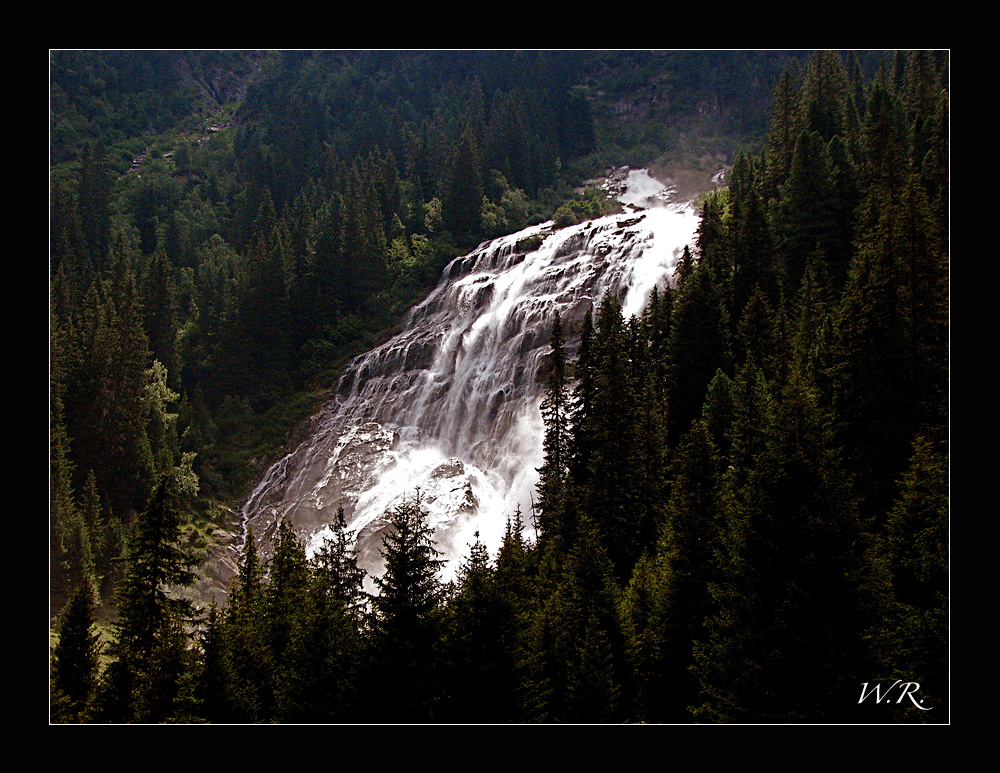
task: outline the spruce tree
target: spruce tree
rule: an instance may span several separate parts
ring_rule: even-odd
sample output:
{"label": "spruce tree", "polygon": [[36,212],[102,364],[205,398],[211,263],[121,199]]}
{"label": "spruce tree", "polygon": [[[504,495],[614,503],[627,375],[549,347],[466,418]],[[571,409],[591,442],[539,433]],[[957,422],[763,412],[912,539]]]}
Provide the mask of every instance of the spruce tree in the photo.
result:
{"label": "spruce tree", "polygon": [[901,715],[902,719],[920,722],[944,722],[948,720],[949,686],[949,515],[947,458],[935,444],[922,438],[916,438],[909,466],[901,481],[900,492],[888,516],[886,543],[894,605],[892,630],[886,645],[890,669],[889,678],[918,682],[927,711],[920,711],[908,701]]}
{"label": "spruce tree", "polygon": [[620,306],[616,299],[608,297],[601,304],[594,340],[595,363],[592,416],[589,423],[593,445],[586,496],[586,509],[601,538],[619,577],[627,578],[641,552],[640,542],[644,526],[641,519],[645,514],[640,504],[643,484],[636,407],[640,395],[630,357],[628,333]]}
{"label": "spruce tree", "polygon": [[833,341],[833,311],[832,295],[828,286],[828,275],[819,261],[811,261],[806,267],[797,297],[797,317],[794,321],[791,336],[789,369],[797,371],[818,389],[822,401],[828,405],[830,397],[828,379],[831,363],[831,348]]}
{"label": "spruce tree", "polygon": [[88,708],[99,679],[99,659],[101,647],[98,633],[94,632],[95,614],[92,588],[85,583],[79,586],[73,594],[63,614],[59,632],[59,639],[52,653],[50,711],[51,721],[72,723],[86,721]]}
{"label": "spruce tree", "polygon": [[53,397],[53,420],[50,433],[50,612],[54,615],[61,611],[79,585],[97,588],[96,536],[94,526],[88,522],[85,510],[78,505],[73,486],[75,467],[70,458],[70,440],[64,424],[59,399]]}
{"label": "spruce tree", "polygon": [[72,459],[82,475],[93,469],[103,501],[109,511],[124,521],[129,519],[132,511],[141,508],[153,485],[153,464],[146,431],[146,372],[150,364],[148,341],[143,324],[141,305],[131,264],[131,251],[123,239],[118,239],[112,258],[111,278],[92,285],[85,298],[81,322],[74,332],[71,359],[67,369],[64,407],[67,431],[73,439]]}
{"label": "spruce tree", "polygon": [[280,392],[290,385],[290,337],[292,330],[288,297],[288,291],[292,278],[289,273],[290,255],[288,241],[276,214],[271,196],[267,196],[261,205],[254,223],[253,242],[237,276],[232,305],[224,317],[217,365],[219,372],[212,377],[221,383],[212,389],[225,389],[225,394],[251,398],[260,409],[269,406]]}
{"label": "spruce tree", "polygon": [[434,720],[440,679],[437,645],[440,639],[440,607],[443,589],[437,574],[443,563],[433,542],[426,512],[419,499],[399,504],[388,512],[389,530],[383,539],[384,574],[374,579],[379,593],[372,598],[371,630],[373,695],[392,697],[377,707],[382,719],[389,721],[426,722]]}
{"label": "spruce tree", "polygon": [[222,657],[221,670],[226,686],[223,720],[231,722],[250,723],[268,721],[271,702],[270,686],[273,668],[265,633],[265,612],[263,568],[260,564],[253,532],[247,528],[238,573],[231,583],[228,595],[228,603],[221,620]]}
{"label": "spruce tree", "polygon": [[851,90],[841,54],[836,51],[816,51],[810,57],[804,77],[801,102],[802,116],[805,130],[817,132],[822,136],[824,142],[828,142],[836,135],[845,135],[849,125]]}
{"label": "spruce tree", "polygon": [[625,646],[618,620],[619,600],[613,565],[602,545],[596,525],[584,514],[579,522],[577,539],[568,554],[562,571],[552,578],[552,590],[544,594],[534,609],[526,631],[524,712],[528,721],[589,723],[621,720],[628,713],[622,686],[626,673]]}
{"label": "spruce tree", "polygon": [[691,673],[695,643],[707,640],[705,621],[713,610],[709,585],[716,577],[717,554],[721,547],[724,524],[721,499],[721,475],[718,456],[704,422],[696,421],[682,439],[674,458],[671,493],[657,550],[661,561],[660,568],[664,575],[657,587],[662,595],[657,604],[661,623],[662,691],[653,707],[661,721],[687,721],[690,717],[688,709],[697,702],[698,685]]}
{"label": "spruce tree", "polygon": [[503,721],[522,721],[524,716],[522,710],[525,691],[524,667],[526,660],[525,630],[536,586],[533,581],[531,547],[524,541],[522,516],[519,508],[512,517],[508,519],[503,540],[499,549],[495,564],[494,580],[496,607],[495,615],[501,621],[497,650],[500,654],[499,670],[508,674],[501,692],[496,699],[496,715]]}
{"label": "spruce tree", "polygon": [[318,582],[325,588],[325,592],[353,619],[360,625],[367,600],[367,595],[362,588],[367,572],[358,566],[357,551],[347,529],[343,507],[339,506],[333,526],[333,534],[325,538],[322,545],[313,560]]}
{"label": "spruce tree", "polygon": [[588,308],[585,314],[581,329],[577,358],[574,367],[574,377],[576,384],[573,391],[571,421],[572,430],[571,453],[571,476],[574,484],[578,487],[585,486],[589,480],[591,459],[593,455],[593,429],[594,373],[595,359],[593,338],[594,334],[592,309]]}
{"label": "spruce tree", "polygon": [[495,580],[495,569],[491,564],[487,550],[476,531],[476,540],[459,570],[454,594],[448,601],[445,619],[445,646],[448,664],[445,714],[453,721],[473,723],[508,721],[511,702],[506,696],[512,689],[512,671],[509,667],[506,654],[501,650],[508,621],[505,617]]}
{"label": "spruce tree", "polygon": [[97,271],[102,271],[107,265],[109,249],[112,241],[111,230],[111,197],[114,177],[107,156],[106,149],[101,141],[85,143],[81,153],[77,190],[77,197],[81,229],[89,259]]}
{"label": "spruce tree", "polygon": [[273,554],[267,566],[268,580],[264,587],[263,600],[265,644],[268,650],[268,660],[271,664],[271,682],[266,693],[265,716],[273,711],[274,717],[281,717],[281,696],[301,688],[287,685],[291,677],[287,657],[294,631],[301,626],[300,617],[308,606],[308,593],[310,581],[310,572],[304,547],[297,538],[289,522],[283,519],[278,525]]}
{"label": "spruce tree", "polygon": [[188,645],[186,628],[193,620],[192,604],[172,592],[191,583],[193,561],[180,544],[182,520],[172,479],[168,473],[160,478],[145,509],[139,516],[124,559],[126,566],[117,589],[117,621],[109,650],[112,660],[105,673],[100,719],[113,722],[162,722],[173,716],[184,660],[184,651]]}
{"label": "spruce tree", "polygon": [[362,720],[358,679],[360,672],[362,642],[358,616],[349,599],[360,592],[360,577],[356,589],[352,584],[351,571],[341,575],[332,565],[339,564],[342,570],[356,565],[347,553],[341,553],[342,561],[329,562],[329,553],[322,563],[313,564],[307,587],[299,596],[289,629],[288,638],[278,669],[280,677],[276,685],[276,720],[282,722],[341,722]]}
{"label": "spruce tree", "polygon": [[768,218],[768,205],[761,192],[761,176],[759,161],[741,150],[734,164],[730,186],[730,217],[727,227],[729,252],[732,268],[732,293],[726,298],[728,311],[734,321],[739,319],[747,302],[758,287],[773,304],[777,305],[783,281],[783,267],[775,258],[774,238]]}
{"label": "spruce tree", "polygon": [[540,522],[540,537],[548,539],[570,540],[569,525],[565,521],[569,482],[570,456],[570,404],[564,334],[560,314],[556,312],[550,334],[551,353],[548,364],[549,370],[546,393],[541,405],[541,412],[545,430],[543,441],[544,464],[539,469],[539,481],[537,485],[539,500],[537,506],[541,515]]}
{"label": "spruce tree", "polygon": [[838,135],[831,140],[828,146],[830,165],[832,192],[832,204],[834,213],[835,229],[825,244],[826,251],[824,256],[833,286],[841,289],[845,283],[854,248],[857,210],[861,193],[858,184],[856,162],[853,154],[846,141]]}
{"label": "spruce tree", "polygon": [[834,195],[831,163],[826,143],[818,132],[803,132],[796,143],[788,177],[782,188],[777,207],[776,244],[783,258],[784,280],[784,294],[789,297],[799,287],[807,262],[815,259],[830,260],[837,256],[842,245],[839,215]]}
{"label": "spruce tree", "polygon": [[730,366],[729,323],[719,291],[707,264],[700,262],[683,290],[678,295],[673,314],[669,350],[667,430],[668,445],[673,447],[701,412],[709,383],[719,369],[727,370]]}
{"label": "spruce tree", "polygon": [[459,244],[468,244],[480,231],[480,210],[484,193],[478,148],[475,138],[471,132],[467,130],[462,134],[449,167],[449,177],[443,200],[443,211],[446,228],[452,233]]}
{"label": "spruce tree", "polygon": [[226,656],[220,611],[214,602],[209,608],[204,628],[199,637],[200,651],[201,655],[196,678],[195,694],[199,707],[199,716],[208,723],[223,722],[230,720],[228,689],[228,677],[225,660]]}
{"label": "spruce tree", "polygon": [[655,547],[645,550],[636,563],[628,583],[622,590],[619,611],[625,661],[628,666],[628,689],[631,705],[630,719],[643,722],[658,722],[664,717],[661,707],[670,694],[670,686],[665,677],[665,661],[663,655],[665,623],[664,608],[666,573],[663,567],[664,557]]}
{"label": "spruce tree", "polygon": [[342,245],[349,269],[347,273],[348,301],[350,308],[355,311],[366,309],[373,298],[381,292],[387,277],[387,239],[380,205],[376,191],[374,178],[360,161],[356,161],[349,171],[346,193],[343,198]]}
{"label": "spruce tree", "polygon": [[737,327],[737,339],[740,348],[741,364],[750,363],[761,370],[765,378],[770,382],[774,382],[784,375],[787,361],[787,355],[782,327],[782,316],[781,309],[774,309],[759,288],[748,301]]}
{"label": "spruce tree", "polygon": [[170,386],[175,389],[180,386],[180,352],[178,348],[180,321],[180,312],[175,283],[172,273],[172,268],[164,250],[157,248],[152,257],[142,286],[144,319],[150,351],[153,359],[162,363],[171,379]]}
{"label": "spruce tree", "polygon": [[726,521],[721,544],[719,577],[711,583],[712,611],[706,622],[705,638],[695,644],[695,673],[700,683],[702,699],[694,714],[698,721],[729,722],[817,722],[858,720],[856,688],[877,670],[876,652],[869,644],[873,626],[881,617],[871,573],[871,556],[845,476],[814,398],[800,381],[793,380],[784,390],[772,420],[764,429],[766,442],[741,474],[728,476],[724,502]]}
{"label": "spruce tree", "polygon": [[858,182],[861,194],[857,215],[858,238],[865,239],[877,227],[881,213],[892,204],[901,189],[906,178],[908,167],[904,119],[899,101],[879,83],[874,83],[859,143]]}
{"label": "spruce tree", "polygon": [[784,182],[791,167],[793,152],[802,127],[800,101],[800,87],[793,69],[788,67],[781,75],[773,97],[770,119],[770,125],[763,153],[765,180],[764,194],[768,199],[776,197],[780,187]]}
{"label": "spruce tree", "polygon": [[882,522],[894,495],[895,483],[905,468],[913,439],[919,432],[940,437],[947,422],[947,295],[946,258],[937,251],[938,241],[920,183],[913,177],[881,212],[876,226],[860,247],[838,310],[831,369],[832,400],[840,425],[840,441],[848,453],[867,515]]}
{"label": "spruce tree", "polygon": [[947,255],[950,233],[948,226],[950,210],[950,184],[949,159],[950,149],[949,98],[947,90],[942,90],[938,99],[936,112],[927,129],[928,136],[926,153],[920,162],[919,170],[927,191],[928,201],[935,221],[940,242],[939,251]]}

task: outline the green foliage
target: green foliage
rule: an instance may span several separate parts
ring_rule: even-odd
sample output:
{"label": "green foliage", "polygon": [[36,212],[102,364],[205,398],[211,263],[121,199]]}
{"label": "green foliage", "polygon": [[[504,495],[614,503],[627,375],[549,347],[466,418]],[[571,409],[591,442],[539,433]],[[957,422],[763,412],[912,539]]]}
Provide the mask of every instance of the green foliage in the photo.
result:
{"label": "green foliage", "polygon": [[92,697],[95,691],[99,674],[100,641],[99,636],[94,630],[95,618],[93,591],[87,584],[81,584],[73,595],[62,616],[58,641],[52,653],[52,669],[50,702],[51,722],[67,723],[84,721]]}
{"label": "green foliage", "polygon": [[561,205],[556,211],[553,217],[555,228],[561,228],[609,214],[614,211],[613,206],[607,199],[595,192],[590,193],[578,199],[572,199]]}
{"label": "green foliage", "polygon": [[171,479],[168,473],[160,478],[145,510],[140,514],[125,557],[126,565],[116,593],[118,617],[109,651],[111,662],[106,669],[99,697],[98,719],[112,722],[161,722],[173,717],[182,671],[185,666],[188,635],[184,629],[193,621],[190,603],[172,594],[172,589],[185,587],[193,580],[192,560],[180,546],[181,515]]}
{"label": "green foliage", "polygon": [[908,704],[902,718],[919,722],[946,722],[949,702],[949,668],[947,655],[949,651],[949,516],[947,460],[945,455],[930,442],[917,438],[909,466],[903,477],[899,495],[890,512],[887,525],[887,555],[896,607],[894,611],[889,653],[890,677],[918,681],[927,707],[934,707],[934,717]]}
{"label": "green foliage", "polygon": [[547,391],[541,406],[542,419],[545,425],[545,436],[543,440],[544,464],[539,470],[539,509],[544,518],[539,528],[541,538],[567,539],[571,537],[564,515],[567,506],[569,469],[571,453],[570,446],[570,402],[564,332],[560,316],[557,312],[553,321],[550,336],[551,351]]}
{"label": "green foliage", "polygon": [[[858,677],[873,672],[877,662],[865,636],[873,622],[865,606],[867,568],[870,564],[855,507],[813,396],[794,382],[780,397],[772,423],[766,425],[767,443],[754,458],[743,483],[731,478],[725,501],[727,524],[720,539],[720,572],[711,583],[713,610],[706,623],[707,638],[695,642],[695,673],[701,684],[703,702],[694,715],[701,720],[731,722],[845,721],[854,709],[852,697]],[[799,689],[808,682],[813,690]]]}
{"label": "green foliage", "polygon": [[384,575],[374,579],[379,592],[372,599],[371,635],[373,639],[375,658],[372,677],[375,681],[377,695],[390,695],[394,698],[385,709],[385,720],[425,722],[435,718],[436,688],[441,676],[435,644],[440,635],[440,610],[444,592],[437,575],[442,562],[432,540],[432,531],[426,521],[426,513],[418,499],[398,505],[388,513],[389,530],[383,539]]}
{"label": "green foliage", "polygon": [[692,421],[700,414],[710,382],[720,368],[730,368],[729,324],[719,290],[707,266],[700,262],[678,296],[673,310],[670,338],[667,377],[668,391],[668,438],[672,444],[689,428]]}

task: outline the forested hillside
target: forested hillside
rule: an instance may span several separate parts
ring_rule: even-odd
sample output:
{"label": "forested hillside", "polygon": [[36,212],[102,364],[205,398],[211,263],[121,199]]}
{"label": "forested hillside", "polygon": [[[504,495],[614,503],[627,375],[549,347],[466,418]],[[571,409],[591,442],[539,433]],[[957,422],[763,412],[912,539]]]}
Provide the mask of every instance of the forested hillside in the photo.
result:
{"label": "forested hillside", "polygon": [[[637,52],[142,52],[51,53],[50,344],[50,609],[59,637],[53,654],[51,719],[61,722],[798,722],[947,721],[948,461],[948,53]],[[535,542],[524,539],[518,512],[496,559],[475,545],[456,583],[443,586],[419,501],[395,509],[379,595],[366,601],[352,548],[342,534],[311,560],[288,529],[267,561],[259,561],[250,535],[225,609],[196,610],[167,591],[186,583],[201,548],[317,403],[346,358],[371,346],[436,279],[446,261],[480,241],[552,217],[594,217],[610,204],[582,181],[620,163],[696,168],[707,160],[732,163],[728,187],[705,198],[698,242],[640,319],[624,319],[613,299],[592,310],[573,361],[565,355],[562,322],[554,320]],[[918,701],[858,703],[862,685],[920,682]],[[114,622],[107,647],[94,638],[97,619]]]}

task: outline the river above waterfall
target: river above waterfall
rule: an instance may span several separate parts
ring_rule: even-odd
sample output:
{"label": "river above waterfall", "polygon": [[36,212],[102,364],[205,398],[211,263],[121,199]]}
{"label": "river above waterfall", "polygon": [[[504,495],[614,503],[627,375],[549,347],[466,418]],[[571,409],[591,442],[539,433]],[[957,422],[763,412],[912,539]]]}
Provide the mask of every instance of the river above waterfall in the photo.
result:
{"label": "river above waterfall", "polygon": [[266,559],[279,520],[288,519],[311,553],[320,548],[340,507],[357,542],[360,564],[372,577],[381,574],[381,538],[387,524],[386,511],[406,498],[420,497],[445,563],[444,580],[452,577],[477,535],[495,557],[509,519],[520,509],[529,539],[532,535],[531,513],[542,455],[543,426],[540,412],[550,327],[557,310],[565,325],[571,359],[583,316],[610,292],[620,299],[626,318],[640,313],[655,285],[662,288],[670,279],[684,246],[693,246],[699,217],[689,205],[670,203],[670,190],[641,169],[619,177],[619,197],[627,212],[556,230],[549,222],[483,244],[448,264],[437,287],[408,313],[400,334],[348,364],[332,398],[314,418],[311,437],[269,469],[241,511]]}

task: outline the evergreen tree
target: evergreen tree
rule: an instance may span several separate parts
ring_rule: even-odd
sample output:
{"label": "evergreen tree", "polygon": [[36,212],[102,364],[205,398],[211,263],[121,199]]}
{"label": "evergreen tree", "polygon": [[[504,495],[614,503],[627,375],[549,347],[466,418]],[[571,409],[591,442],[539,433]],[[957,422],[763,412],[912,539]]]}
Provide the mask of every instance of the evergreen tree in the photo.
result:
{"label": "evergreen tree", "polygon": [[495,565],[494,580],[496,606],[494,614],[500,621],[498,642],[496,647],[499,657],[498,671],[509,675],[502,679],[503,687],[496,697],[496,716],[505,721],[522,721],[524,715],[522,709],[525,703],[525,664],[528,659],[525,635],[535,588],[531,571],[532,554],[524,540],[522,515],[519,508],[512,518],[508,518],[503,540],[499,549]]}
{"label": "evergreen tree", "polygon": [[82,320],[72,343],[73,354],[66,378],[65,413],[69,435],[74,439],[72,458],[81,474],[93,469],[106,508],[124,520],[141,505],[152,487],[153,465],[146,430],[146,372],[150,364],[148,342],[143,325],[141,306],[126,244],[120,238],[113,253],[113,273],[109,280],[92,285],[86,297]]}
{"label": "evergreen tree", "polygon": [[107,265],[109,249],[112,242],[111,229],[111,200],[113,177],[103,142],[85,142],[81,155],[77,187],[77,196],[80,225],[90,262],[97,271],[102,271]]}
{"label": "evergreen tree", "polygon": [[819,133],[825,142],[829,142],[836,135],[845,135],[849,129],[851,109],[850,103],[851,91],[845,67],[839,51],[815,51],[811,56],[805,71],[801,102],[805,130]]}
{"label": "evergreen tree", "polygon": [[578,537],[568,554],[564,569],[554,578],[552,591],[544,595],[535,609],[526,632],[527,655],[524,666],[526,718],[530,721],[551,722],[597,722],[620,721],[627,711],[622,693],[622,684],[626,669],[623,640],[618,621],[618,593],[614,578],[614,568],[601,543],[595,526],[585,514],[578,525]]}
{"label": "evergreen tree", "polygon": [[902,189],[908,169],[904,120],[898,100],[880,84],[874,83],[870,97],[868,111],[862,128],[859,146],[858,181],[861,197],[857,213],[858,239],[866,239],[877,227],[881,215],[892,203]]}
{"label": "evergreen tree", "polygon": [[282,697],[300,690],[300,685],[289,686],[290,677],[287,656],[294,632],[300,627],[300,619],[308,604],[308,592],[310,581],[310,572],[304,548],[297,538],[289,522],[283,519],[278,525],[273,554],[268,564],[268,582],[264,585],[263,600],[264,624],[264,641],[268,651],[268,661],[271,665],[271,681],[265,694],[264,714],[280,718],[286,707],[281,706]]}
{"label": "evergreen tree", "polygon": [[783,71],[773,97],[770,118],[770,128],[766,139],[763,155],[766,176],[765,195],[768,199],[776,197],[779,189],[784,183],[790,171],[795,145],[801,132],[802,122],[800,102],[800,86],[793,68],[788,68]]}
{"label": "evergreen tree", "polygon": [[389,530],[383,538],[384,575],[374,578],[379,593],[372,599],[371,627],[374,686],[371,695],[392,696],[379,710],[381,718],[387,721],[427,722],[434,720],[440,680],[437,645],[440,639],[440,607],[443,589],[437,576],[442,562],[432,540],[432,532],[427,523],[426,512],[418,499],[398,505],[388,512]]}
{"label": "evergreen tree", "polygon": [[704,263],[718,286],[724,289],[723,296],[728,296],[731,281],[732,267],[731,238],[725,214],[731,194],[730,189],[723,191],[716,191],[706,197],[702,206],[701,215],[697,231],[696,250],[699,264]]}
{"label": "evergreen tree", "polygon": [[233,303],[224,320],[218,366],[220,371],[213,379],[212,389],[231,395],[252,398],[259,408],[267,408],[290,383],[289,361],[291,328],[287,292],[291,278],[288,274],[288,245],[278,221],[272,199],[268,196],[261,205],[254,227],[254,239],[250,253],[237,277]]}
{"label": "evergreen tree", "polygon": [[947,458],[931,442],[918,438],[897,499],[888,517],[886,546],[895,606],[889,651],[890,679],[919,682],[926,711],[921,711],[908,702],[902,714],[903,720],[944,722],[948,720],[949,690],[949,565],[948,481]]}
{"label": "evergreen tree", "polygon": [[718,290],[707,265],[700,263],[682,292],[678,296],[673,314],[669,350],[667,433],[669,446],[673,447],[701,412],[709,383],[720,368],[726,370],[730,363],[727,317]]}
{"label": "evergreen tree", "polygon": [[674,279],[677,289],[682,289],[687,280],[690,276],[694,269],[694,258],[688,245],[684,245],[681,257],[676,266],[674,273]]}
{"label": "evergreen tree", "polygon": [[221,618],[217,605],[213,603],[209,608],[204,629],[200,637],[200,648],[201,654],[195,690],[196,699],[199,705],[199,714],[202,719],[209,722],[224,722],[229,720],[228,676],[225,661],[226,655]]}
{"label": "evergreen tree", "polygon": [[878,668],[869,640],[872,625],[880,616],[870,575],[871,559],[839,462],[813,398],[800,382],[792,381],[781,396],[773,421],[766,426],[767,442],[740,477],[730,477],[725,500],[726,524],[720,549],[720,575],[711,585],[713,611],[706,623],[706,638],[695,645],[695,673],[700,682],[703,700],[695,713],[696,720],[731,722],[799,722],[850,721],[858,719],[856,687]]}
{"label": "evergreen tree", "polygon": [[914,424],[924,433],[936,440],[942,439],[948,413],[948,320],[949,314],[947,253],[940,252],[941,239],[924,189],[917,174],[912,174],[901,192],[898,206],[893,209],[890,243],[899,272],[900,321],[907,359],[907,375],[912,387]]}
{"label": "evergreen tree", "polygon": [[94,632],[95,614],[92,588],[82,583],[72,596],[63,614],[59,632],[59,639],[52,653],[52,666],[50,708],[51,721],[60,723],[85,721],[90,701],[98,683],[99,673],[99,659],[101,647],[98,633]]}
{"label": "evergreen tree", "polygon": [[161,248],[154,252],[144,281],[143,294],[143,305],[146,331],[152,357],[163,364],[171,379],[170,384],[175,390],[180,384],[179,319],[180,312],[177,297],[177,292],[168,258]]}
{"label": "evergreen tree", "polygon": [[642,520],[646,513],[640,503],[643,467],[640,456],[643,448],[638,436],[638,418],[634,408],[640,397],[630,358],[628,334],[619,303],[609,296],[601,303],[594,341],[595,360],[592,415],[589,424],[593,445],[585,500],[587,511],[620,578],[628,577],[641,552],[640,541],[647,527]]}
{"label": "evergreen tree", "polygon": [[308,294],[304,304],[316,320],[333,321],[349,300],[350,283],[348,278],[349,262],[344,252],[342,219],[344,206],[340,194],[335,192],[330,198],[318,207],[311,221],[307,243],[308,257],[302,292]]}
{"label": "evergreen tree", "polygon": [[571,464],[572,480],[577,487],[584,486],[589,479],[590,462],[593,454],[593,431],[591,425],[593,414],[594,386],[593,319],[592,310],[588,308],[583,319],[577,356],[574,366],[574,376],[576,383],[573,392],[571,421],[572,433]]}
{"label": "evergreen tree", "polygon": [[733,419],[729,435],[730,452],[728,456],[730,464],[728,474],[731,483],[742,482],[755,465],[755,460],[767,447],[769,426],[773,420],[774,402],[773,391],[759,367],[751,362],[739,367],[732,381],[731,392]]}
{"label": "evergreen tree", "polygon": [[484,193],[478,149],[474,138],[470,132],[466,130],[462,135],[449,168],[448,186],[442,199],[445,226],[455,237],[459,244],[468,244],[480,231],[480,210]]}
{"label": "evergreen tree", "polygon": [[663,656],[665,621],[663,614],[664,584],[668,577],[662,566],[664,558],[653,548],[644,552],[636,563],[631,578],[621,594],[619,613],[625,657],[629,675],[628,691],[631,697],[631,719],[644,722],[658,722],[664,715],[661,709],[664,701],[670,694],[670,687],[664,677],[665,660]]}
{"label": "evergreen tree", "polygon": [[56,317],[65,323],[77,318],[81,301],[94,279],[95,268],[86,244],[76,199],[65,184],[57,182],[53,184],[50,206],[50,276],[52,291],[52,310]]}
{"label": "evergreen tree", "polygon": [[245,538],[238,575],[232,581],[228,594],[228,603],[221,621],[222,661],[220,668],[226,686],[224,712],[219,719],[226,721],[248,723],[267,721],[271,698],[269,688],[271,682],[273,665],[270,659],[270,649],[266,646],[265,629],[263,570],[259,561],[253,532],[248,528]]}
{"label": "evergreen tree", "polygon": [[495,579],[495,568],[491,565],[487,549],[476,531],[476,542],[471,546],[469,555],[459,570],[455,592],[448,602],[445,620],[445,646],[448,660],[446,715],[453,721],[472,723],[509,721],[510,715],[501,712],[510,711],[511,701],[504,697],[512,693],[512,672],[507,655],[500,648],[505,642],[505,629],[509,622],[503,612]]}
{"label": "evergreen tree", "polygon": [[346,192],[343,198],[343,228],[342,245],[348,266],[347,283],[350,308],[355,311],[367,308],[367,304],[381,291],[387,278],[387,241],[381,207],[376,190],[374,175],[358,160],[351,166],[348,176]]}
{"label": "evergreen tree", "polygon": [[913,437],[919,432],[939,435],[946,424],[947,318],[945,258],[936,251],[938,242],[920,185],[913,177],[880,216],[878,226],[860,248],[838,310],[831,378],[842,443],[847,450],[868,515],[882,520],[895,494],[893,486],[905,467]]}
{"label": "evergreen tree", "polygon": [[947,255],[949,242],[950,186],[949,159],[950,147],[949,98],[947,90],[942,90],[938,99],[936,113],[927,128],[927,151],[920,163],[920,173],[927,191],[928,200],[934,220],[937,224],[940,243],[939,252]]}
{"label": "evergreen tree", "polygon": [[95,535],[93,524],[88,523],[86,512],[77,505],[73,487],[75,468],[70,458],[70,440],[63,421],[61,405],[58,395],[54,393],[50,449],[50,613],[55,614],[61,610],[70,598],[74,588],[84,586],[96,587],[97,577]]}
{"label": "evergreen tree", "polygon": [[728,308],[733,321],[738,320],[747,302],[758,287],[775,306],[780,300],[780,290],[783,284],[783,267],[775,258],[774,240],[768,219],[767,203],[762,197],[759,163],[748,154],[741,150],[734,163],[730,186],[730,217],[727,227],[732,268],[732,292],[728,300]]}
{"label": "evergreen tree", "polygon": [[687,721],[689,707],[697,703],[698,685],[691,673],[694,645],[707,639],[705,621],[713,610],[709,586],[716,577],[716,555],[721,546],[723,529],[719,459],[704,422],[696,421],[682,439],[674,458],[671,493],[665,521],[657,549],[661,557],[660,569],[665,574],[656,587],[663,596],[657,601],[661,628],[662,690],[652,707],[661,721]]}
{"label": "evergreen tree", "polygon": [[846,142],[838,135],[831,140],[828,146],[830,162],[832,193],[832,204],[834,212],[835,229],[824,245],[826,251],[824,255],[834,288],[842,288],[845,282],[854,248],[856,221],[856,213],[860,199],[856,165],[851,151]]}
{"label": "evergreen tree", "polygon": [[360,625],[367,598],[362,586],[367,573],[358,566],[357,552],[347,530],[343,507],[338,508],[336,519],[333,525],[333,535],[324,539],[323,544],[314,559],[315,570],[318,580],[335,602],[342,607],[343,611]]}
{"label": "evergreen tree", "polygon": [[788,177],[781,189],[781,194],[777,207],[777,245],[783,257],[784,267],[785,295],[791,295],[798,288],[807,263],[814,259],[831,260],[837,257],[841,248],[840,227],[833,186],[831,163],[826,143],[818,132],[803,132],[796,143]]}
{"label": "evergreen tree", "polygon": [[790,369],[794,369],[818,389],[822,400],[828,401],[830,395],[828,380],[831,364],[830,357],[833,334],[833,320],[831,294],[827,286],[827,275],[819,261],[807,264],[797,299],[798,314],[793,326],[790,347]]}
{"label": "evergreen tree", "polygon": [[[643,315],[648,334],[649,360],[649,375],[652,379],[656,400],[660,405],[665,404],[667,395],[667,379],[670,329],[672,320],[676,291],[668,285],[662,293],[655,286]],[[692,259],[690,271],[694,271],[694,263]],[[686,246],[684,254],[691,255]]]}
{"label": "evergreen tree", "polygon": [[758,288],[748,302],[737,327],[737,338],[744,363],[751,363],[760,369],[768,382],[774,382],[784,375],[787,359],[781,309],[775,310]]}
{"label": "evergreen tree", "polygon": [[551,352],[546,394],[540,407],[545,428],[543,443],[544,462],[539,471],[539,481],[537,485],[539,496],[538,508],[541,514],[540,534],[542,538],[570,540],[569,525],[565,521],[569,481],[570,453],[570,400],[567,373],[568,366],[564,347],[565,341],[561,319],[558,311],[553,321],[550,337]]}
{"label": "evergreen tree", "polygon": [[106,670],[100,705],[100,719],[113,722],[162,722],[173,717],[187,642],[185,628],[192,620],[192,603],[171,594],[172,589],[185,587],[191,582],[193,561],[180,546],[181,515],[171,477],[165,474],[157,483],[147,507],[137,519],[135,535],[131,541],[125,558],[126,566],[117,590],[117,618],[113,640],[109,649],[112,661]]}
{"label": "evergreen tree", "polygon": [[735,417],[735,410],[732,379],[720,368],[709,384],[701,418],[702,422],[725,467],[725,462],[729,460],[732,438],[732,427]]}
{"label": "evergreen tree", "polygon": [[359,596],[362,571],[359,577],[354,554],[348,550],[341,532],[333,540],[328,541],[325,554],[314,566],[306,588],[301,594],[291,619],[287,644],[280,662],[280,677],[276,689],[276,720],[282,722],[331,722],[358,721],[363,717],[358,693],[362,644],[358,613],[352,600]]}

